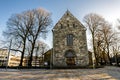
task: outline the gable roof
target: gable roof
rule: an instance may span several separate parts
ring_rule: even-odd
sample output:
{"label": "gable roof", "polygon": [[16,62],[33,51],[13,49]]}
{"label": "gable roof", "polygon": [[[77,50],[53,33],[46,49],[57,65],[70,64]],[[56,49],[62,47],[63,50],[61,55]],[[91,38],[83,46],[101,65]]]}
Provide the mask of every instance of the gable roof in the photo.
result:
{"label": "gable roof", "polygon": [[65,20],[66,20],[67,17],[70,17],[71,18],[82,27],[85,28],[83,24],[75,17],[74,16],[68,9],[65,13],[56,24],[53,29],[55,29],[59,23],[60,23]]}

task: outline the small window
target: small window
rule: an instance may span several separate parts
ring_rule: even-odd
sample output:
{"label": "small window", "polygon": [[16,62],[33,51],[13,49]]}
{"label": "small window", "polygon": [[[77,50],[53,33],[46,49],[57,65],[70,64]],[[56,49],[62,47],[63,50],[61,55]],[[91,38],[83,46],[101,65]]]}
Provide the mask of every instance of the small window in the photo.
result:
{"label": "small window", "polygon": [[72,34],[68,34],[67,37],[67,46],[72,46],[73,44],[73,35]]}
{"label": "small window", "polygon": [[73,28],[76,28],[77,26],[74,22],[73,24]]}
{"label": "small window", "polygon": [[66,25],[69,27],[69,24]]}
{"label": "small window", "polygon": [[69,21],[67,21],[67,27],[69,27]]}
{"label": "small window", "polygon": [[64,27],[62,26],[64,25],[60,24],[61,29]]}

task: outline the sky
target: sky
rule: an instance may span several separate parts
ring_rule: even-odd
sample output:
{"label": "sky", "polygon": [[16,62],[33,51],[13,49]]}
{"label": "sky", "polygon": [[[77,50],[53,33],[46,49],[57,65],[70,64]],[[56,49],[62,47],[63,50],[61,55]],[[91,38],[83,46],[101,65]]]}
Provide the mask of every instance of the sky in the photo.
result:
{"label": "sky", "polygon": [[[108,21],[113,24],[116,24],[116,21],[119,17],[120,19],[120,0],[0,0],[0,11],[1,9],[0,14],[0,39],[4,39],[2,35],[2,33],[6,28],[6,23],[8,19],[9,19],[12,14],[21,13],[24,11],[38,8],[43,8],[47,10],[52,13],[53,26],[54,28],[54,26],[62,16],[65,12],[67,10],[68,10],[79,20],[84,24],[83,19],[86,14],[92,13],[96,13],[102,16]],[[52,46],[52,32],[49,32],[48,36],[45,41],[51,48]],[[89,36],[89,34],[87,34],[87,37],[90,37]],[[88,38],[88,40],[89,42],[89,38]]]}

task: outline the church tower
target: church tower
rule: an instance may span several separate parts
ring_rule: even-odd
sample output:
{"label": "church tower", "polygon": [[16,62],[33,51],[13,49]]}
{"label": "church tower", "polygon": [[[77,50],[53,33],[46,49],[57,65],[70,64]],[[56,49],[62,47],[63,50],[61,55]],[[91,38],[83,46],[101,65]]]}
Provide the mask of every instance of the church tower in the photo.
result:
{"label": "church tower", "polygon": [[70,11],[67,10],[66,12],[54,27],[53,30],[53,46],[52,61],[53,67],[67,67],[65,68],[70,67],[84,67],[88,65],[89,63],[88,52],[87,48],[86,33],[86,29],[81,23],[81,22],[74,17],[70,12]]}

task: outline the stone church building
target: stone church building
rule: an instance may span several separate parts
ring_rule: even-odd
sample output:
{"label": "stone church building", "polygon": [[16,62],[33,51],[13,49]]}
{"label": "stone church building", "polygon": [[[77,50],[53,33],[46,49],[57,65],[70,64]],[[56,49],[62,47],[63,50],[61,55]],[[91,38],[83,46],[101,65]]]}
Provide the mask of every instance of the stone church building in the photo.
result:
{"label": "stone church building", "polygon": [[52,56],[52,63],[53,67],[84,67],[89,65],[88,51],[87,47],[86,32],[86,28],[82,25],[80,21],[71,14],[70,11],[67,10],[66,12],[54,27],[53,30],[53,52],[51,58]]}

